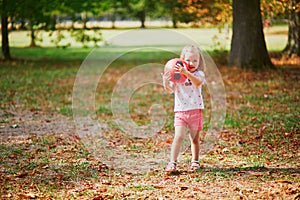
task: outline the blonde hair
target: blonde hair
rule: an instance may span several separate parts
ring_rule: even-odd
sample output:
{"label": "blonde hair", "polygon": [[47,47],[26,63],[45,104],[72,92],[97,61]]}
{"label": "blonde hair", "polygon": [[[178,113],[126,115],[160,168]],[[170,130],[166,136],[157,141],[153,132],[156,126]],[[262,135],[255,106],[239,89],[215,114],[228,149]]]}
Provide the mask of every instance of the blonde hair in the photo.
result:
{"label": "blonde hair", "polygon": [[203,57],[201,49],[198,46],[192,45],[187,45],[182,49],[180,57],[182,59],[184,59],[187,52],[191,52],[193,50],[191,49],[196,49],[198,51],[199,55],[199,64],[197,70],[202,70],[204,73],[206,69],[205,59],[204,61],[204,55]]}

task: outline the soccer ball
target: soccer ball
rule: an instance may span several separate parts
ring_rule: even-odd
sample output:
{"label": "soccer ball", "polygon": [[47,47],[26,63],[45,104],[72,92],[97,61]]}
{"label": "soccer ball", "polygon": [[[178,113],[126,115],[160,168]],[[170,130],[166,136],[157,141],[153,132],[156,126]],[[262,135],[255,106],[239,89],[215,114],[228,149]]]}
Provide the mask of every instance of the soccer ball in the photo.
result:
{"label": "soccer ball", "polygon": [[174,58],[170,60],[165,64],[164,72],[170,72],[171,76],[171,79],[169,79],[173,82],[180,83],[185,82],[185,81],[187,77],[185,75],[181,74],[175,69],[175,65],[179,65],[178,64],[189,69],[189,65],[183,60],[179,58]]}

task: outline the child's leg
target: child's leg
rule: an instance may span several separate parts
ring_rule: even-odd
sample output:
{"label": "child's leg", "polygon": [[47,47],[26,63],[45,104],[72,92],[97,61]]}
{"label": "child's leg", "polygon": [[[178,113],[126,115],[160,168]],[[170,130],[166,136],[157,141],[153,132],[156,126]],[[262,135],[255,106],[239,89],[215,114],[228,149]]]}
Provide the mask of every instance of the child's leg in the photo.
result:
{"label": "child's leg", "polygon": [[200,131],[196,130],[190,130],[189,139],[190,137],[191,144],[192,160],[193,161],[198,161],[199,159],[200,143],[199,139]]}
{"label": "child's leg", "polygon": [[173,162],[177,162],[178,157],[180,152],[180,149],[186,133],[186,127],[182,126],[175,126],[175,134],[171,148],[171,152],[170,161]]}

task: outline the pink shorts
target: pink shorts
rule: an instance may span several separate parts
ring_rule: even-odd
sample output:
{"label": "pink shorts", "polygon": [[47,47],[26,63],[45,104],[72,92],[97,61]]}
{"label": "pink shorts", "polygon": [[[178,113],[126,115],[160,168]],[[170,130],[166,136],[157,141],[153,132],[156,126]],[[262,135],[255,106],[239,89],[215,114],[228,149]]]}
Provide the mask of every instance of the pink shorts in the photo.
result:
{"label": "pink shorts", "polygon": [[183,126],[187,127],[191,130],[202,130],[203,126],[202,121],[202,110],[200,109],[195,109],[197,110],[181,111],[175,112],[174,125],[175,126]]}

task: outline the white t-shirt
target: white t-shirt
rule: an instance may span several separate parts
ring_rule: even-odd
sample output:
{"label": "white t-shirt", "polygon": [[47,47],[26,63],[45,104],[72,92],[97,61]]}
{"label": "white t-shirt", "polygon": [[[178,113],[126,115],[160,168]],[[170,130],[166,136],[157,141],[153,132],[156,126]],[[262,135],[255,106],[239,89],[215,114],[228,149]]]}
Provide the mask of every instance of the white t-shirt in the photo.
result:
{"label": "white t-shirt", "polygon": [[192,73],[194,76],[201,77],[202,79],[202,84],[198,87],[193,84],[192,83],[189,79],[186,79],[186,81],[182,83],[174,83],[174,99],[175,97],[174,106],[174,112],[181,111],[185,111],[197,109],[204,109],[204,104],[202,96],[202,86],[205,82],[205,75],[203,71],[196,71]]}

